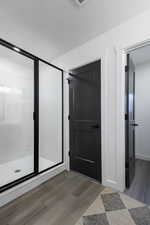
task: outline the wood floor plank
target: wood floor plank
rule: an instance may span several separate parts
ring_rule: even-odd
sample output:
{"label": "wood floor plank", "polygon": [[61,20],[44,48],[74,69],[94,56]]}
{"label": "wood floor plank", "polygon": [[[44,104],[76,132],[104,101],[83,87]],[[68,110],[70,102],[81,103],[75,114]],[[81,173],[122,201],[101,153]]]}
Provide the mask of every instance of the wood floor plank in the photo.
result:
{"label": "wood floor plank", "polygon": [[101,184],[95,182],[91,179],[80,174],[71,171],[71,172],[65,171],[62,173],[31,191],[16,200],[5,206],[0,208],[0,221],[5,225],[64,225],[74,225],[85,211],[96,198],[104,188]]}

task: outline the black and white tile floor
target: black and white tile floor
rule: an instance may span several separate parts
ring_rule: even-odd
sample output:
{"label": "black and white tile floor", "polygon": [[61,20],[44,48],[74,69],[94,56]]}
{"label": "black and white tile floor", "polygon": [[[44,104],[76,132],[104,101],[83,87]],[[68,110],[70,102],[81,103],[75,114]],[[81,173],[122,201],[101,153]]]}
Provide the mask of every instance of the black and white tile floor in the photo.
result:
{"label": "black and white tile floor", "polygon": [[77,225],[150,225],[150,208],[146,205],[133,199],[126,195],[122,193],[116,192],[113,190],[109,188],[105,188],[94,202],[87,210],[84,214],[76,224]]}

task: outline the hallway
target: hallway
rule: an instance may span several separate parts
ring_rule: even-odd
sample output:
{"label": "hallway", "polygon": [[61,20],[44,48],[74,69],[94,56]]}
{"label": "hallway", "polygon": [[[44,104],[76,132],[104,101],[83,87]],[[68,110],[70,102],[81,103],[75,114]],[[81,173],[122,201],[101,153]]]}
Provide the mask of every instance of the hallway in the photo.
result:
{"label": "hallway", "polygon": [[136,161],[136,165],[135,176],[130,188],[125,191],[125,193],[129,195],[130,197],[135,198],[135,199],[147,204],[150,205],[150,162],[148,161],[146,161],[138,159]]}

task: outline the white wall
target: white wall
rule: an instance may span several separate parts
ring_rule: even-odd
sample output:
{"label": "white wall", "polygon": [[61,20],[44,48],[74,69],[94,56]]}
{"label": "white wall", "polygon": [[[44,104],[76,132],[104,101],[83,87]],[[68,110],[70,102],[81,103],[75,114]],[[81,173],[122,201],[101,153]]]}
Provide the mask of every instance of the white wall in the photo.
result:
{"label": "white wall", "polygon": [[136,65],[135,76],[135,120],[139,125],[136,129],[135,143],[136,145],[135,149],[136,151],[136,157],[141,159],[150,160],[150,96],[150,62],[140,64]]}
{"label": "white wall", "polygon": [[[125,94],[124,85],[124,69],[122,66],[124,65],[125,61],[122,50],[127,48],[131,46],[144,41],[150,39],[150,30],[149,26],[150,16],[150,9],[148,11],[127,21],[127,22],[113,29],[108,32],[103,34],[79,47],[71,51],[55,60],[54,63],[62,67],[66,70],[83,65],[87,63],[95,60],[101,58],[102,62],[102,131],[102,180],[103,184],[116,188],[120,190],[124,190],[125,186],[125,153],[124,114],[124,92]],[[70,141],[67,138],[66,142]]]}

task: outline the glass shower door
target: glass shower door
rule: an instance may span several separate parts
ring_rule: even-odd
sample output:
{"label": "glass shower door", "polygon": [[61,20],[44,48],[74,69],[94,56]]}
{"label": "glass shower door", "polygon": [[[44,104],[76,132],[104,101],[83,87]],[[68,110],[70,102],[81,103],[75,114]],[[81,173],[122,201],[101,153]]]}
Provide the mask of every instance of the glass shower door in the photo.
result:
{"label": "glass shower door", "polygon": [[4,186],[19,179],[28,175],[34,172],[34,123],[33,119],[34,105],[34,60],[16,52],[4,46],[0,46],[0,187]]}
{"label": "glass shower door", "polygon": [[62,163],[63,159],[63,153],[62,148],[63,150],[62,131],[62,103],[62,71],[58,70],[58,69],[53,67],[46,63],[40,62],[39,65],[39,172],[43,171]]}

